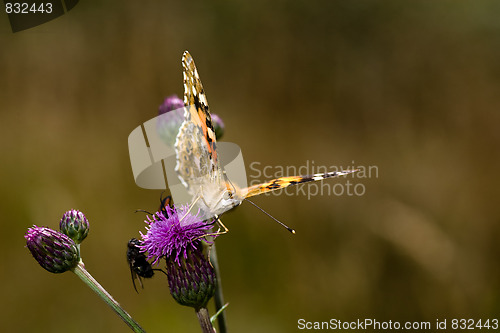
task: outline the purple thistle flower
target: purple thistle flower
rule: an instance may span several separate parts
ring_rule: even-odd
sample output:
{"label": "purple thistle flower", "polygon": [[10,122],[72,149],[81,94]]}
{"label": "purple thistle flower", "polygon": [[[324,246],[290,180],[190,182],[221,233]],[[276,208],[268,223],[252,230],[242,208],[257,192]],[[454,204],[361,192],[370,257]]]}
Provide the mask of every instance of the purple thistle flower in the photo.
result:
{"label": "purple thistle flower", "polygon": [[216,286],[216,277],[214,269],[203,253],[203,245],[200,239],[212,228],[212,223],[205,223],[198,218],[199,212],[195,215],[188,213],[189,209],[187,205],[182,206],[177,210],[167,205],[151,218],[148,216],[146,222],[148,226],[146,236],[141,233],[143,241],[140,247],[143,251],[148,253],[148,259],[154,259],[153,264],[157,264],[160,258],[165,257],[170,291],[175,300],[182,305],[194,307],[197,311],[205,306],[214,294]]}
{"label": "purple thistle flower", "polygon": [[212,224],[201,221],[198,214],[194,215],[187,213],[190,207],[186,205],[181,207],[177,210],[168,206],[165,208],[165,212],[160,211],[155,213],[151,219],[148,215],[146,222],[148,224],[146,236],[141,233],[143,240],[141,250],[148,253],[148,260],[154,259],[153,264],[157,264],[161,257],[173,258],[176,263],[180,265],[180,257],[186,259],[188,250],[201,246],[201,242],[193,242],[203,236],[212,228]]}
{"label": "purple thistle flower", "polygon": [[74,241],[66,235],[60,232],[44,227],[33,226],[32,228],[29,228],[25,236],[27,247],[37,262],[45,269],[53,273],[62,273],[68,270],[75,268],[80,259],[79,251]]}

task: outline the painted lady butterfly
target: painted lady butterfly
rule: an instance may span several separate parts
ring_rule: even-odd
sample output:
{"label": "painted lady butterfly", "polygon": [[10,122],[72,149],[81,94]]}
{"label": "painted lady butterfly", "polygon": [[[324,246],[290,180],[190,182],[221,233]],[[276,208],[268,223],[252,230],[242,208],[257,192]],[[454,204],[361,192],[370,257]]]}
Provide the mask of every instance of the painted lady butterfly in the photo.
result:
{"label": "painted lady butterfly", "polygon": [[278,178],[261,184],[243,188],[239,188],[229,181],[223,169],[220,164],[216,148],[216,137],[207,101],[194,61],[189,52],[185,51],[182,58],[184,89],[185,118],[178,132],[175,143],[176,159],[176,165],[175,170],[179,178],[193,199],[193,206],[197,200],[200,208],[213,216],[219,216],[223,213],[241,204],[243,199],[271,191],[281,189],[293,185],[335,177],[347,175],[358,170],[347,170],[339,172],[331,172],[306,176],[294,176]]}

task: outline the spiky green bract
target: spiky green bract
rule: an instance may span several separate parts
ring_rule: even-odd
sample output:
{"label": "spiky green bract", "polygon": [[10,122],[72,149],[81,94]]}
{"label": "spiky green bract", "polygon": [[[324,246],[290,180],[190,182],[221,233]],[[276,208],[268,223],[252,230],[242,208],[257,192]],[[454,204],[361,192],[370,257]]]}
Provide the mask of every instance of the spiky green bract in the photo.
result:
{"label": "spiky green bract", "polygon": [[187,257],[181,256],[179,262],[174,255],[166,258],[167,270],[170,292],[174,298],[179,304],[192,307],[198,310],[205,307],[214,294],[216,286],[216,277],[215,272],[212,266],[205,256],[200,243],[195,246],[190,246],[186,249]]}

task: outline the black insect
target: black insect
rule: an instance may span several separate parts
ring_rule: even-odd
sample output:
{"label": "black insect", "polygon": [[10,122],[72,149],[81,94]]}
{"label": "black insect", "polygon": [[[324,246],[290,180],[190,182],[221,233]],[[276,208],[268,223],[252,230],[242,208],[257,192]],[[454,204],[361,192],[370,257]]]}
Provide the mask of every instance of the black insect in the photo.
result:
{"label": "black insect", "polygon": [[[143,289],[142,278],[152,278],[154,274],[154,271],[161,271],[166,274],[163,270],[159,269],[153,269],[151,264],[148,262],[145,254],[141,252],[139,246],[141,245],[141,241],[135,238],[133,238],[128,241],[127,250],[127,259],[131,272],[132,279],[134,287],[137,293],[135,281],[137,279]],[[159,210],[164,216],[168,218],[169,216],[166,206],[172,208],[173,206],[172,196],[167,196],[163,199],[160,195],[160,206]],[[144,212],[150,215],[154,215],[149,212],[144,210],[138,210],[135,212]]]}
{"label": "black insect", "polygon": [[164,198],[160,197],[160,209],[159,209],[166,218],[170,217],[169,216],[167,210],[167,206],[171,208],[173,207],[173,203],[172,198],[171,196],[167,196]]}
{"label": "black insect", "polygon": [[142,278],[150,278],[154,276],[154,271],[160,269],[153,269],[151,264],[147,260],[145,254],[140,252],[141,241],[135,238],[133,238],[128,241],[127,252],[127,259],[131,272],[132,279],[134,288],[137,292],[135,281],[136,278],[138,281],[143,289]]}
{"label": "black insect", "polygon": [[[159,211],[167,218],[169,217],[168,211],[167,210],[167,206],[171,208],[173,208],[173,201],[171,196],[170,195],[163,198],[164,197],[160,196],[160,206],[158,210]],[[146,213],[153,217],[154,214],[146,210],[140,209],[139,209],[135,211],[137,212],[135,213],[140,212]]]}

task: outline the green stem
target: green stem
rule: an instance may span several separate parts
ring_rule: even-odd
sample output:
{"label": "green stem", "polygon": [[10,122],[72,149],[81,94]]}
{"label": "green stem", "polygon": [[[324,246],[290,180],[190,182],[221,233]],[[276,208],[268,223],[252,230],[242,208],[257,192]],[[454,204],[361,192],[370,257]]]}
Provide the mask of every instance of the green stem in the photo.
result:
{"label": "green stem", "polygon": [[95,292],[111,307],[134,332],[145,333],[145,332],[140,326],[124,309],[122,309],[118,302],[116,302],[110,294],[86,271],[82,260],[78,264],[72,271]]}
{"label": "green stem", "polygon": [[203,333],[215,333],[215,331],[211,323],[207,308],[203,307],[199,309],[196,309],[196,313]]}
{"label": "green stem", "polygon": [[[217,280],[217,284],[215,292],[215,300],[216,312],[224,306],[224,299],[222,289],[221,276],[218,263],[215,243],[211,246],[210,255],[210,261],[214,268],[216,274]],[[217,317],[218,326],[220,333],[227,333],[227,328],[225,315],[225,311],[222,311]]]}

